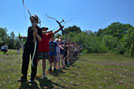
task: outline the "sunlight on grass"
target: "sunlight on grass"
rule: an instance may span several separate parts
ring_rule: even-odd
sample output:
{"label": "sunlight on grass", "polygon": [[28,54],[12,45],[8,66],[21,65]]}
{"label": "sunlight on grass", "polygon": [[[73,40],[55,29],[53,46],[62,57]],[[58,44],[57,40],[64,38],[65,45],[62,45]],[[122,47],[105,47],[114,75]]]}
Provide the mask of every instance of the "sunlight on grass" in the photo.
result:
{"label": "sunlight on grass", "polygon": [[[133,58],[129,58],[122,56],[111,54],[89,54],[80,56],[80,58],[72,63],[72,65],[66,66],[66,68],[59,71],[50,73],[46,72],[47,79],[43,79],[40,77],[35,80],[36,81],[34,84],[24,83],[17,82],[21,75],[21,64],[22,62],[21,55],[16,55],[14,51],[10,51],[9,54],[10,55],[5,55],[1,54],[0,57],[0,88],[3,89],[133,89],[134,87],[134,76],[133,78],[134,72],[134,62]],[[38,66],[38,71],[37,75],[41,75],[42,73],[42,66],[41,61]],[[48,70],[48,68],[49,64],[47,62],[47,66],[46,70]],[[29,75],[31,70],[29,65]],[[30,78],[28,75],[28,79]]]}

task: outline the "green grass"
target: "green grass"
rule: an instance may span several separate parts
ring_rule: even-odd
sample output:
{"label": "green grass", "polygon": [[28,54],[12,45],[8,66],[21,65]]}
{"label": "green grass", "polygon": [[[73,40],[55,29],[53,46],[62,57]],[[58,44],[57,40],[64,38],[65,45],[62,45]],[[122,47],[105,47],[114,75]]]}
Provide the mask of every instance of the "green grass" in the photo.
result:
{"label": "green grass", "polygon": [[[21,75],[20,71],[21,69],[21,64],[22,62],[21,55],[17,55],[12,53],[13,54],[6,55],[0,54],[0,89],[134,89],[134,59],[132,58],[128,58],[123,56],[111,54],[89,54],[80,56],[78,60],[73,63],[72,65],[68,66],[60,71],[50,73],[46,75],[47,77],[46,79],[38,78],[36,79],[34,84],[24,83],[17,82]],[[42,73],[42,69],[41,62],[40,62],[38,67],[38,71],[37,75],[39,75]],[[30,72],[30,67],[29,69],[29,74]],[[47,64],[47,68],[48,70],[48,66]],[[28,79],[30,78],[29,76]]]}

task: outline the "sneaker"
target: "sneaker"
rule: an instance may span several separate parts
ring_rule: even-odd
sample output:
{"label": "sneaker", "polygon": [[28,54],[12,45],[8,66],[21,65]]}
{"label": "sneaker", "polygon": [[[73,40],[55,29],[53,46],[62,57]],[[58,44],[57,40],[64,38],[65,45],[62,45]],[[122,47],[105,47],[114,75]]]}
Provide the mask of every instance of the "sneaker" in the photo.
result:
{"label": "sneaker", "polygon": [[23,76],[17,81],[19,82],[23,82],[27,81],[27,78],[24,76]]}
{"label": "sneaker", "polygon": [[34,79],[31,79],[27,82],[31,83],[34,83]]}

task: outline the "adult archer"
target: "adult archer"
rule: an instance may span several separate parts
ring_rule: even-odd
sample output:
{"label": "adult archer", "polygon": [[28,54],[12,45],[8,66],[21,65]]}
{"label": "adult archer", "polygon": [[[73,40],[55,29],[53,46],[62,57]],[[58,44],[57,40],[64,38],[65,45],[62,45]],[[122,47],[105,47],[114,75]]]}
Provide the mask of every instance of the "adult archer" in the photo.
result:
{"label": "adult archer", "polygon": [[40,22],[40,20],[37,15],[32,15],[29,10],[25,5],[24,0],[22,0],[23,5],[24,7],[27,11],[30,16],[30,19],[32,26],[31,25],[28,29],[28,32],[27,37],[20,37],[20,39],[22,38],[26,39],[25,38],[27,39],[25,45],[24,44],[24,49],[22,59],[22,66],[21,71],[22,75],[20,79],[19,80],[20,82],[27,81],[27,76],[28,68],[30,57],[31,55],[32,62],[32,66],[31,70],[32,69],[31,73],[31,77],[29,81],[29,82],[33,83],[31,82],[34,82],[34,79],[36,75],[37,69],[37,50],[39,41],[43,40],[41,38],[42,34],[42,30],[41,29],[38,25]]}
{"label": "adult archer", "polygon": [[41,36],[42,38],[42,29],[38,26],[39,20],[38,16],[36,15],[32,15],[34,16],[30,16],[30,19],[32,26],[31,25],[28,29],[28,32],[27,37],[19,37],[22,38],[27,38],[26,42],[24,46],[24,49],[22,59],[22,66],[21,70],[22,76],[19,80],[20,82],[27,81],[27,75],[28,69],[30,58],[31,55],[32,62],[32,66],[31,77],[29,81],[29,82],[33,83],[31,82],[34,82],[34,79],[36,75],[37,69],[37,50],[39,41],[43,40],[42,39]]}

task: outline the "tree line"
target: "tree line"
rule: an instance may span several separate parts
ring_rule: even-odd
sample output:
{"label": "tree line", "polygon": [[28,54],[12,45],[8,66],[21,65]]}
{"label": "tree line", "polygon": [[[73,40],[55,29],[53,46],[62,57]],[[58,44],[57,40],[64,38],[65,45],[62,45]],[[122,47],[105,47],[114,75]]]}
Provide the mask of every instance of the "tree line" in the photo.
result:
{"label": "tree line", "polygon": [[[79,45],[83,47],[83,48],[82,52],[85,53],[109,53],[107,52],[115,53],[119,54],[133,57],[134,55],[134,27],[132,25],[128,24],[123,24],[119,22],[114,22],[110,24],[110,25],[103,29],[99,29],[98,31],[94,32],[92,30],[88,30],[82,31],[80,27],[76,26],[76,25],[68,27],[64,29],[64,34],[58,34],[54,37],[58,37],[62,35],[65,40],[68,40],[72,42],[76,42]],[[19,44],[20,46],[19,40],[17,36],[15,36],[14,32],[11,32],[9,36],[7,33],[7,29],[5,28],[0,28],[0,46],[7,44],[10,50],[11,49],[15,49]]]}
{"label": "tree line", "polygon": [[14,32],[12,32],[9,34],[6,32],[9,31],[5,28],[0,27],[0,47],[4,45],[8,45],[8,48],[11,49],[16,49],[16,47],[20,45],[19,40],[17,36],[15,36]]}
{"label": "tree line", "polygon": [[97,32],[93,32],[90,30],[83,31],[79,28],[81,27],[74,26],[70,27],[64,29],[66,34],[65,33],[64,38],[66,38],[71,41],[74,42],[75,42],[80,45],[82,45],[83,49],[83,53],[109,53],[107,52],[115,53],[128,56],[134,56],[134,27],[132,25],[128,24],[123,24],[119,22],[114,22],[110,24],[110,25],[103,29],[99,29]]}

